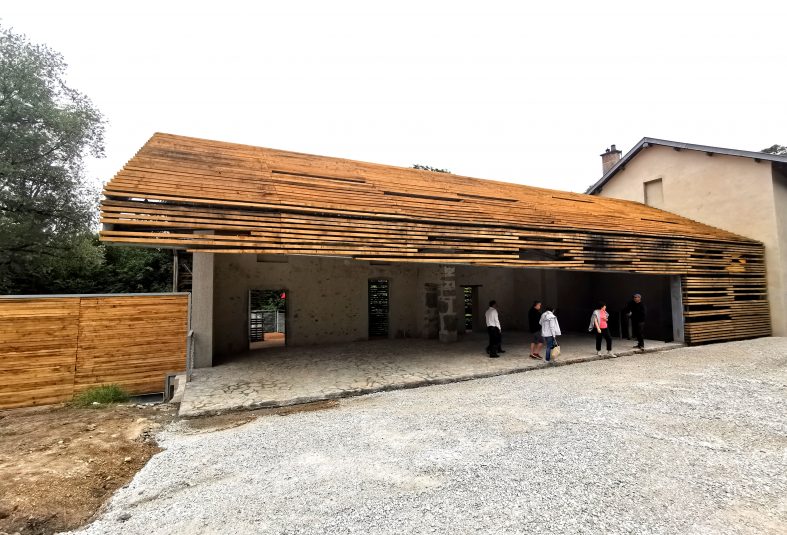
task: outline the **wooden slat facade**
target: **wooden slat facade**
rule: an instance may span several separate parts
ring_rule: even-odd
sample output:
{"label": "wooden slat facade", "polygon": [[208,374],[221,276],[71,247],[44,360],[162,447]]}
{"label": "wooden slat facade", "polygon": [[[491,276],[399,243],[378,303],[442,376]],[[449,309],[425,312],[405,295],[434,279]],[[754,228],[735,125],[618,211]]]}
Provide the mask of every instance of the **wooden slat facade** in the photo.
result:
{"label": "wooden slat facade", "polygon": [[186,338],[188,322],[188,294],[161,294],[157,295],[84,296],[0,298],[0,409],[56,403],[68,401],[78,392],[92,386],[115,383],[133,394],[162,392],[166,373],[185,371],[186,362]]}
{"label": "wooden slat facade", "polygon": [[694,343],[767,335],[771,332],[765,287],[764,249],[761,243],[639,203],[458,176],[157,133],[105,187],[101,208],[102,240],[123,244],[151,245],[206,252],[340,256],[372,261],[470,264],[474,265],[681,275],[683,284],[687,342]]}

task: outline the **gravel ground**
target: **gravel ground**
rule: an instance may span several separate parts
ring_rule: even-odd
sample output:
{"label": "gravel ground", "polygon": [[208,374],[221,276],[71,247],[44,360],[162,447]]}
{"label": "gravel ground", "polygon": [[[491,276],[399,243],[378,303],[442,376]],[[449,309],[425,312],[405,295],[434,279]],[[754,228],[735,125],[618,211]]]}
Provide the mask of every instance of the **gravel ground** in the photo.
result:
{"label": "gravel ground", "polygon": [[342,401],[336,409],[263,417],[238,428],[196,435],[184,422],[173,424],[160,438],[166,451],[154,457],[130,484],[118,492],[100,518],[85,530],[90,534],[227,533],[596,533],[784,533],[787,525],[787,338],[769,338],[619,358],[461,383],[371,395]]}

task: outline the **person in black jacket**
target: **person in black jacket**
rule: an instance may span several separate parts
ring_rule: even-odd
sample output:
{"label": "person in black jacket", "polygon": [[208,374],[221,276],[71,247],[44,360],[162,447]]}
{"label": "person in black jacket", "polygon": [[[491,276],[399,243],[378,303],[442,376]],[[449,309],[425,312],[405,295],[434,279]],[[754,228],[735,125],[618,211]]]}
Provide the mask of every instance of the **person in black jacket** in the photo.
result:
{"label": "person in black jacket", "polygon": [[539,353],[544,344],[544,339],[541,333],[541,326],[539,322],[542,313],[541,311],[542,305],[541,301],[536,300],[533,304],[528,313],[528,320],[529,330],[532,335],[532,338],[530,346],[530,357],[536,359],[540,359],[542,358]]}
{"label": "person in black jacket", "polygon": [[644,331],[646,315],[646,308],[642,300],[641,294],[635,293],[632,299],[625,307],[624,312],[631,319],[634,336],[637,338],[637,342],[636,349],[644,350]]}

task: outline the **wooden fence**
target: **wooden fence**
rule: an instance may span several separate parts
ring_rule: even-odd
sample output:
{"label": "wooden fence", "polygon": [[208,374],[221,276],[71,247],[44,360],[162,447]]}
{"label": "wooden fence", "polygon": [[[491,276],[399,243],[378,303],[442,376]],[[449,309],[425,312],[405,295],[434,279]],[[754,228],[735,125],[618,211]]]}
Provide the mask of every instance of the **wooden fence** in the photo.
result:
{"label": "wooden fence", "polygon": [[186,338],[189,320],[189,294],[167,294],[124,294],[110,295],[1,297],[0,302],[0,409],[56,403],[70,400],[75,393],[95,385],[118,384],[132,394],[163,392],[166,374],[186,370]]}

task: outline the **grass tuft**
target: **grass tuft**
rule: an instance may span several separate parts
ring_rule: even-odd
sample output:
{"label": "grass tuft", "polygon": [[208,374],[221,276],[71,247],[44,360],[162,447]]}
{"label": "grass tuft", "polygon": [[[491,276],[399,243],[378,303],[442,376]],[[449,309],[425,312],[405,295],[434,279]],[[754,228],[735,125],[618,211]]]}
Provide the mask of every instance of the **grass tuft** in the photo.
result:
{"label": "grass tuft", "polygon": [[[99,407],[107,404],[120,403],[128,401],[129,397],[128,393],[119,386],[114,384],[109,384],[90,388],[75,395],[72,401],[73,405],[79,407]],[[94,405],[94,402],[101,404],[99,405]]]}

